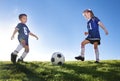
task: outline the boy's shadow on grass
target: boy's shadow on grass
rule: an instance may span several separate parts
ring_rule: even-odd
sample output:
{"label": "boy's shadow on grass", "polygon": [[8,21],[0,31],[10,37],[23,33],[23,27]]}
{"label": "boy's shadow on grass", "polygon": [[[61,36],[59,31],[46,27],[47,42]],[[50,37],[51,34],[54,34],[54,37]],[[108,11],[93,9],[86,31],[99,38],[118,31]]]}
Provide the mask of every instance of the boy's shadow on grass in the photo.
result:
{"label": "boy's shadow on grass", "polygon": [[[102,68],[102,71],[99,71],[98,69],[100,68],[101,70],[101,66],[105,65],[103,64],[107,64],[106,63],[100,63],[98,64],[97,64],[93,66],[87,66],[89,67],[83,66],[79,66],[75,64],[65,64],[61,67],[71,70],[74,70],[76,74],[77,74],[81,75],[79,74],[83,75],[81,74],[85,75],[84,74],[92,76],[94,78],[102,78],[102,80],[109,81],[120,81],[120,72],[118,72],[118,71],[111,69],[107,71],[103,71],[104,70],[106,70],[106,68]],[[116,67],[119,68],[119,71],[120,71],[120,64],[116,65],[117,64],[113,64],[107,63],[108,64],[109,66],[107,67],[112,66],[110,68],[114,67],[112,68]],[[93,62],[88,62],[90,64]]]}
{"label": "boy's shadow on grass", "polygon": [[[36,73],[38,72],[35,72],[35,69],[41,67],[36,64],[29,62],[31,63],[23,62],[25,63],[20,64],[22,63],[10,64],[6,64],[2,66],[2,69],[9,70],[11,70],[11,73],[10,74],[14,76],[15,74],[15,76],[14,78],[19,80],[26,81],[45,81],[45,79],[41,77]],[[22,74],[18,76],[17,77],[16,75],[17,74]],[[30,67],[26,67],[29,65],[30,65]],[[9,75],[8,80],[10,77]],[[5,77],[4,79],[6,79]],[[23,74],[25,75],[22,75]]]}
{"label": "boy's shadow on grass", "polygon": [[[57,69],[56,68],[55,70],[56,66],[51,65],[47,67],[41,67],[38,65],[34,63],[29,62],[28,64],[27,62],[25,63],[10,64],[4,64],[2,67],[2,69],[9,70],[11,70],[11,74],[10,72],[11,75],[15,75],[15,77],[12,77],[18,80],[27,81],[47,81],[51,80],[56,81],[83,81],[83,79],[78,76],[80,75],[74,75],[68,72],[61,71]],[[45,70],[40,72],[41,73],[35,72],[35,69],[38,69],[36,68],[41,68]],[[26,75],[22,76],[24,75],[16,76],[17,73],[18,74],[23,74],[23,73]],[[5,80],[10,78],[11,77],[6,78],[5,76],[4,79]],[[29,66],[32,68],[27,67]],[[53,67],[51,68],[50,68],[51,66]]]}

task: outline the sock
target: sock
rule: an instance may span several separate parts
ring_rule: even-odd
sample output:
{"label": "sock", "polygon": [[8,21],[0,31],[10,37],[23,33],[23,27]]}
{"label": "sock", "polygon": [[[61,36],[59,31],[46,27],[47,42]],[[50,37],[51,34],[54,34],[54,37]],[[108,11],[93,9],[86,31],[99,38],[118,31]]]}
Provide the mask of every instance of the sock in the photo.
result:
{"label": "sock", "polygon": [[84,57],[85,49],[83,46],[81,49],[81,56]]}
{"label": "sock", "polygon": [[22,57],[21,55],[20,59],[24,59],[28,53],[27,52],[23,52]]}
{"label": "sock", "polygon": [[96,49],[95,50],[96,61],[99,61],[99,52],[98,48]]}
{"label": "sock", "polygon": [[13,54],[17,55],[19,52],[23,47],[21,44],[19,44],[13,53]]}

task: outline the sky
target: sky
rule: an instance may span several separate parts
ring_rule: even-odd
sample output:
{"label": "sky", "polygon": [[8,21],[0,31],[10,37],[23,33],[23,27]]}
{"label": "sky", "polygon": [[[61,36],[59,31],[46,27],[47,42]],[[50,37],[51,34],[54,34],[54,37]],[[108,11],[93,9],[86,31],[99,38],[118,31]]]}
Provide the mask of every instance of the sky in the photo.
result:
{"label": "sky", "polygon": [[[80,43],[87,37],[83,35],[86,30],[87,32],[87,26],[86,28],[87,20],[82,16],[82,12],[86,9],[92,9],[95,15],[96,16],[103,22],[109,33],[107,37],[104,32],[100,27],[101,39],[101,44],[99,47],[100,55],[100,59],[103,60],[116,59],[120,59],[120,51],[119,53],[120,47],[120,37],[119,33],[120,29],[119,25],[120,17],[119,18],[120,11],[119,6],[120,0],[0,0],[0,52],[1,50],[0,57],[0,61],[9,61],[11,52],[13,52],[19,43],[17,39],[17,35],[16,35],[14,40],[10,40],[12,34],[16,25],[20,22],[18,19],[18,15],[22,13],[24,13],[28,15],[28,20],[27,24],[31,32],[35,33],[39,38],[39,40],[34,39],[36,38],[30,37],[29,39],[30,51],[28,55],[26,56],[25,60],[28,61],[50,61],[51,57],[54,52],[61,52],[65,57],[66,61],[75,61],[74,57],[80,55]],[[85,59],[88,60],[95,60],[95,56],[94,52],[93,45],[89,44],[87,46],[86,44]],[[24,49],[18,54],[19,58],[24,50]]]}

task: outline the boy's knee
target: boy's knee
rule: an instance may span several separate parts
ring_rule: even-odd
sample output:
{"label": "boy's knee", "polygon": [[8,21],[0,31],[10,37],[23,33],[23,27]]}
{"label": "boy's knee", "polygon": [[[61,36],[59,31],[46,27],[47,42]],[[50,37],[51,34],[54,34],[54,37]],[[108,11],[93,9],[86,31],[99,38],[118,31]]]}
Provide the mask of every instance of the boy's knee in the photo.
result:
{"label": "boy's knee", "polygon": [[26,53],[30,53],[29,52],[28,48],[27,50],[25,50]]}
{"label": "boy's knee", "polygon": [[25,46],[25,52],[28,53],[29,53],[29,47],[27,46]]}
{"label": "boy's knee", "polygon": [[98,43],[96,41],[94,44],[94,49],[97,49],[98,47]]}
{"label": "boy's knee", "polygon": [[99,47],[95,46],[94,45],[94,49],[97,49]]}
{"label": "boy's knee", "polygon": [[85,45],[83,41],[81,44],[82,49],[83,48],[84,48]]}
{"label": "boy's knee", "polygon": [[97,49],[98,47],[98,45],[96,43],[94,46],[94,49]]}
{"label": "boy's knee", "polygon": [[24,41],[26,40],[22,40],[20,41],[22,46],[25,47],[26,42]]}

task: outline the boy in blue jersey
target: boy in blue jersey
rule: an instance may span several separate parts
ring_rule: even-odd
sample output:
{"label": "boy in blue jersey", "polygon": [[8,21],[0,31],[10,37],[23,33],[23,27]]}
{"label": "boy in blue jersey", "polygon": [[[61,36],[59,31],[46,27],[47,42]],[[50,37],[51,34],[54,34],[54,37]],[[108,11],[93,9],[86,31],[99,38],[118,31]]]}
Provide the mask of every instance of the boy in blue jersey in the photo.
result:
{"label": "boy in blue jersey", "polygon": [[18,62],[23,62],[23,60],[28,53],[29,51],[29,43],[28,38],[29,40],[29,35],[33,36],[34,37],[38,40],[38,37],[31,32],[30,31],[26,24],[27,20],[27,15],[25,14],[20,14],[19,17],[20,22],[16,27],[14,31],[12,37],[11,35],[11,40],[13,40],[16,33],[18,32],[18,40],[20,43],[14,51],[14,52],[11,53],[11,60],[13,63],[17,63],[16,62],[17,55],[22,48],[25,48],[25,50],[22,55],[18,60]]}
{"label": "boy in blue jersey", "polygon": [[99,54],[98,45],[100,45],[100,41],[101,39],[99,31],[99,25],[105,32],[107,36],[108,34],[108,32],[105,27],[100,20],[96,17],[95,17],[93,12],[91,11],[93,10],[88,9],[84,10],[83,15],[87,20],[88,20],[87,25],[88,32],[83,33],[86,35],[88,35],[86,39],[81,43],[81,55],[74,58],[78,60],[84,61],[85,57],[84,59],[85,45],[89,43],[90,43],[94,45],[95,55],[96,55],[96,59],[95,63],[99,63]]}

